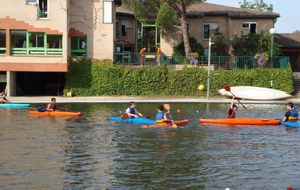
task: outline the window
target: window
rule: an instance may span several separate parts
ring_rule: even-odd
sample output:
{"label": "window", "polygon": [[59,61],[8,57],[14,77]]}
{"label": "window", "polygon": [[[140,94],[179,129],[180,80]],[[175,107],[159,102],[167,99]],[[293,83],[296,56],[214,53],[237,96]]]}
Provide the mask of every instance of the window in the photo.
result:
{"label": "window", "polygon": [[62,35],[50,35],[48,36],[47,37],[47,48],[52,49],[61,49],[62,47]]}
{"label": "window", "polygon": [[256,25],[258,25],[254,22],[246,22],[242,23],[243,30],[244,29],[250,30],[250,33],[254,33],[255,35],[256,31]]}
{"label": "window", "polygon": [[26,3],[31,5],[35,5],[38,4],[37,0],[26,0]]}
{"label": "window", "polygon": [[29,33],[29,45],[30,49],[31,47],[38,48],[44,48],[44,33]]}
{"label": "window", "polygon": [[26,48],[26,31],[16,30],[12,30],[11,33],[11,47],[14,48]]}
{"label": "window", "polygon": [[116,36],[119,37],[121,36],[121,29],[120,22],[118,19],[116,22]]}
{"label": "window", "polygon": [[38,5],[39,3],[38,10],[38,17],[39,19],[48,18],[48,0],[38,0]]}
{"label": "window", "polygon": [[87,54],[87,38],[85,37],[71,37],[71,56],[86,56]]}
{"label": "window", "polygon": [[0,54],[5,54],[6,52],[6,31],[4,30],[0,30]]}
{"label": "window", "polygon": [[218,30],[218,24],[216,23],[204,23],[203,26],[203,38],[206,39],[208,39],[211,35],[213,30],[214,32],[217,28]]}
{"label": "window", "polygon": [[121,34],[122,32],[122,37],[125,37],[126,35],[126,26],[124,25],[122,25],[122,30]]}
{"label": "window", "polygon": [[103,23],[112,23],[112,1],[104,1],[103,16]]}

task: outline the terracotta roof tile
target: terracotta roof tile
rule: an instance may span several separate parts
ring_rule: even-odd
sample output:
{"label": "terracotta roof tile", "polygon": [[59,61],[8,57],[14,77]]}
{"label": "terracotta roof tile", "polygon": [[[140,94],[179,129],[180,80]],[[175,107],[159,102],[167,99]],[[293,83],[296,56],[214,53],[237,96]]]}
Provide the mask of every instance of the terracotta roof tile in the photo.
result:
{"label": "terracotta roof tile", "polygon": [[217,16],[219,15],[233,17],[252,17],[256,18],[265,17],[276,18],[280,16],[279,14],[270,12],[265,12],[247,9],[228,6],[215,4],[211,3],[196,3],[191,5],[190,5],[187,10],[189,16]]}
{"label": "terracotta roof tile", "polygon": [[[192,17],[195,16],[218,16],[241,17],[263,18],[278,18],[280,15],[276,13],[270,12],[265,12],[253,10],[242,8],[233,7],[229,6],[221,5],[210,3],[202,2],[204,3],[197,3],[190,5],[187,9],[187,14]],[[122,14],[133,15],[133,13],[128,9],[123,6],[119,7],[117,7],[116,10],[117,14]]]}
{"label": "terracotta roof tile", "polygon": [[276,36],[274,40],[285,48],[300,48],[300,33],[283,33],[281,34],[276,34]]}

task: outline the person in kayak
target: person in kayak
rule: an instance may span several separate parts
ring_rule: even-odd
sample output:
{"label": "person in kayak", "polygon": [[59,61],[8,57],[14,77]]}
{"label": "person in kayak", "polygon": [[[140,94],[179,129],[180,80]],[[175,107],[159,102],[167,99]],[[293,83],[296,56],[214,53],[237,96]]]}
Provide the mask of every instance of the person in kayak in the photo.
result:
{"label": "person in kayak", "polygon": [[294,104],[293,102],[289,102],[287,105],[287,110],[288,110],[285,114],[283,118],[283,121],[297,121],[298,119],[298,111],[294,108]]}
{"label": "person in kayak", "polygon": [[233,96],[231,103],[230,109],[228,110],[227,114],[227,118],[235,118],[237,109],[238,109],[238,105],[234,104],[234,102],[235,96]]}
{"label": "person in kayak", "polygon": [[132,101],[131,103],[130,101],[130,107],[126,109],[125,113],[129,116],[127,117],[134,118],[143,117],[143,115],[137,111],[136,107],[136,103]]}
{"label": "person in kayak", "polygon": [[164,107],[163,105],[159,105],[158,108],[156,115],[156,121],[157,123],[161,123],[168,122],[169,120],[167,117],[167,112],[164,112]]}

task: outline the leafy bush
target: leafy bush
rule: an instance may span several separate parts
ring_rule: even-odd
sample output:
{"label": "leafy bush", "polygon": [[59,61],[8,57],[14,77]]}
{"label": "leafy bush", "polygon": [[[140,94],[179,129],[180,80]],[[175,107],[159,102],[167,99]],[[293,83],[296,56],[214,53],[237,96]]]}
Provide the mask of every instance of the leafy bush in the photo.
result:
{"label": "leafy bush", "polygon": [[[119,95],[179,95],[190,96],[205,95],[205,91],[200,92],[196,89],[201,84],[207,85],[207,71],[199,67],[189,68],[185,67],[182,71],[178,71],[163,66],[159,67],[147,66],[135,68],[127,66],[123,66],[113,65],[111,61],[105,60],[82,60],[82,61],[70,63],[69,70],[66,79],[66,87],[68,91],[72,90],[72,95],[77,96]],[[217,90],[224,87],[225,85],[236,86],[246,85],[247,86],[270,87],[271,81],[273,82],[272,88],[285,91],[289,93],[293,92],[292,71],[290,67],[285,69],[265,68],[259,68],[246,70],[244,69],[224,70],[220,69],[211,71],[211,94],[216,96]]]}

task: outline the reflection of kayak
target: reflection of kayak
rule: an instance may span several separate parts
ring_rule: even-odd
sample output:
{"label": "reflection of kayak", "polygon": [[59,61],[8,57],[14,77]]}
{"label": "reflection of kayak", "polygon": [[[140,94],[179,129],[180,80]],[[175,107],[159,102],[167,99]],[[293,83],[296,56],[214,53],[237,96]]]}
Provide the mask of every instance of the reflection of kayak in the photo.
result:
{"label": "reflection of kayak", "polygon": [[0,104],[0,107],[3,108],[27,108],[31,105],[29,104],[14,103],[3,103],[5,104]]}
{"label": "reflection of kayak", "polygon": [[81,112],[74,112],[58,111],[47,111],[43,112],[35,111],[30,111],[28,112],[32,115],[43,116],[80,116],[81,114]]}
{"label": "reflection of kayak", "polygon": [[220,119],[200,119],[199,122],[202,123],[220,124],[241,125],[278,125],[280,124],[280,120],[278,120],[267,118],[222,118]]}
{"label": "reflection of kayak", "polygon": [[300,126],[300,122],[295,122],[289,121],[283,122],[282,120],[281,125],[283,125],[289,127],[299,128]]}
{"label": "reflection of kayak", "polygon": [[149,125],[144,125],[143,128],[159,127],[170,127],[174,125],[175,124],[176,127],[185,125],[190,121],[187,119],[183,120],[180,120],[176,121],[175,120],[173,125],[171,122],[164,123],[160,123]]}
{"label": "reflection of kayak", "polygon": [[108,117],[107,120],[109,120],[119,122],[133,123],[138,124],[143,124],[147,125],[156,124],[156,121],[145,118],[132,118],[122,119],[119,117]]}

